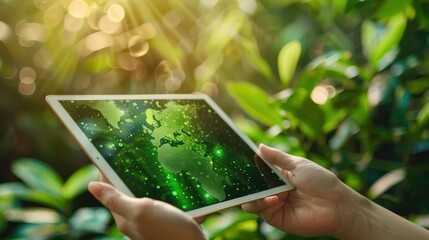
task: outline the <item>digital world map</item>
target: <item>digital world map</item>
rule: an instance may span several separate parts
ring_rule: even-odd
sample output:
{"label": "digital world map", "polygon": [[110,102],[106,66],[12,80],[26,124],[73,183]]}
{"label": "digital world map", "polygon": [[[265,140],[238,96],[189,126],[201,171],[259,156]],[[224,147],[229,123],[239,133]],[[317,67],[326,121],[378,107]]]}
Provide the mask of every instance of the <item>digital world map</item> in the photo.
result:
{"label": "digital world map", "polygon": [[168,202],[183,210],[190,210],[264,190],[285,184],[267,167],[261,169],[261,162],[250,148],[220,117],[204,100],[97,100],[95,101],[61,101],[62,104],[81,129],[102,155],[123,180],[136,197],[149,197]]}

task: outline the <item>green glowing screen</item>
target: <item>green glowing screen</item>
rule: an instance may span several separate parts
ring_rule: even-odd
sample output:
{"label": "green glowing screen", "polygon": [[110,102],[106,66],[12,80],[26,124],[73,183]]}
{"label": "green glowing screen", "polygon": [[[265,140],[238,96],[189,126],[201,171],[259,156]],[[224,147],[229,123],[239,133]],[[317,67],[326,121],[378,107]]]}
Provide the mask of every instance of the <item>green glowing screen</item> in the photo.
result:
{"label": "green glowing screen", "polygon": [[229,125],[202,99],[192,100],[99,100],[59,101],[62,105],[101,154],[129,188],[136,197],[149,197],[168,202],[183,210],[187,211],[269,189],[285,184],[255,153]]}

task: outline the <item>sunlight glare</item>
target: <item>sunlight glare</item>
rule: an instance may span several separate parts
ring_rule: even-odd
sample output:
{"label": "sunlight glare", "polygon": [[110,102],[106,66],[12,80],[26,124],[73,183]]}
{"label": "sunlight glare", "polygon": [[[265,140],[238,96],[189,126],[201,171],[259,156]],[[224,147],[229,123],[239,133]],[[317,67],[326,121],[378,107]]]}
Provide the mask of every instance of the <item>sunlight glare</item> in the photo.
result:
{"label": "sunlight glare", "polygon": [[76,18],[70,15],[66,15],[66,16],[64,19],[64,27],[68,32],[75,33],[79,31],[83,26],[83,22],[84,23],[82,19]]}
{"label": "sunlight glare", "polygon": [[8,24],[7,24],[2,21],[0,21],[0,41],[4,41],[8,39],[11,35],[11,30]]}
{"label": "sunlight glare", "polygon": [[113,45],[113,42],[111,36],[103,32],[96,32],[86,37],[85,42],[85,46],[89,51],[94,52]]}
{"label": "sunlight glare", "polygon": [[144,55],[148,52],[149,48],[149,46],[148,42],[143,39],[142,37],[138,36],[134,36],[130,38],[128,42],[128,46],[130,54],[134,57],[140,57]]}
{"label": "sunlight glare", "polygon": [[60,7],[54,6],[52,6],[44,12],[43,16],[44,24],[45,24],[51,27],[55,27],[60,24],[63,19],[64,15],[63,11]]}
{"label": "sunlight glare", "polygon": [[321,105],[325,104],[328,100],[334,96],[335,96],[336,92],[335,88],[333,86],[329,85],[323,85],[319,86],[316,86],[313,90],[311,94],[311,100],[317,104]]}
{"label": "sunlight glare", "polygon": [[71,2],[68,7],[68,13],[72,16],[76,18],[85,18],[88,14],[89,7],[85,0],[75,0]]}
{"label": "sunlight glare", "polygon": [[119,22],[115,22],[110,19],[106,14],[105,16],[101,17],[99,21],[99,29],[108,34],[112,34],[119,33],[122,29],[122,24]]}
{"label": "sunlight glare", "polygon": [[123,7],[121,5],[117,4],[113,4],[109,6],[107,10],[107,15],[111,21],[119,23],[120,22],[125,18],[125,11]]}

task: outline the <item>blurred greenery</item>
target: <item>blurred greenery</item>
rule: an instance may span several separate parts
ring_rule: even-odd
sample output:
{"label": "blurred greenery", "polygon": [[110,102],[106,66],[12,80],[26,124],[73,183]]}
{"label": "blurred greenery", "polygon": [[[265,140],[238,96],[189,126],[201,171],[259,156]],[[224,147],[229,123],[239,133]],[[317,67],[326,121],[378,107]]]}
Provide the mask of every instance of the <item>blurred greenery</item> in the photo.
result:
{"label": "blurred greenery", "polygon": [[[336,173],[345,183],[387,208],[419,224],[426,225],[429,212],[429,160],[429,4],[426,0],[380,1],[346,0],[188,0],[184,1],[54,0],[0,0],[0,122],[0,238],[18,238],[30,234],[44,238],[121,238],[110,217],[85,191],[86,184],[96,173],[89,160],[45,104],[44,97],[49,94],[124,94],[205,92],[218,102],[240,128],[257,143],[263,142],[288,152],[309,158]],[[269,227],[260,218],[232,209],[209,217],[203,227],[212,239],[303,239]],[[34,222],[34,213],[42,220]]]}

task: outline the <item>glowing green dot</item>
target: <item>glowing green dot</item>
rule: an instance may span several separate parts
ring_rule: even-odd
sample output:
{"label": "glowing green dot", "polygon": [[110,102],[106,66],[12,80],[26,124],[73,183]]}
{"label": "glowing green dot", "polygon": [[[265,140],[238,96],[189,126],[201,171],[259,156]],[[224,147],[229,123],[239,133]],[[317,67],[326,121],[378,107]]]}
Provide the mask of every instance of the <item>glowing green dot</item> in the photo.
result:
{"label": "glowing green dot", "polygon": [[123,143],[119,143],[118,146],[122,147],[123,145]]}
{"label": "glowing green dot", "polygon": [[177,196],[177,192],[175,191],[173,191],[172,194],[173,196]]}
{"label": "glowing green dot", "polygon": [[160,189],[160,186],[158,185],[155,187],[158,189]]}
{"label": "glowing green dot", "polygon": [[224,155],[224,151],[222,147],[218,146],[217,145],[214,149],[214,155],[218,157],[223,157]]}
{"label": "glowing green dot", "polygon": [[100,144],[99,147],[102,148],[104,147],[103,144]]}
{"label": "glowing green dot", "polygon": [[182,209],[187,209],[187,206],[186,205],[182,205]]}

